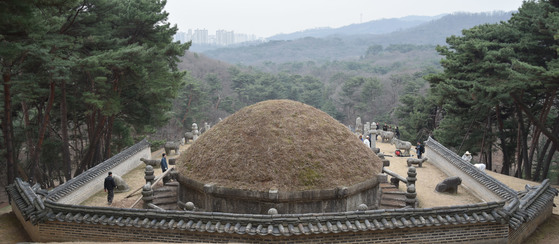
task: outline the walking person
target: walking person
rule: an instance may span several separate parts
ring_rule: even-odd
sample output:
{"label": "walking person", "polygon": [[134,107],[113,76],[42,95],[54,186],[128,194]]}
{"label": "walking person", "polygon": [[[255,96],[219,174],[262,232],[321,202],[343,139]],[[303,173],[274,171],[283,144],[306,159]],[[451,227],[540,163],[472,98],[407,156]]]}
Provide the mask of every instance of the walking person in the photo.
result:
{"label": "walking person", "polygon": [[161,167],[162,171],[163,174],[168,168],[168,166],[166,158],[166,154],[164,152],[162,155],[162,158],[160,162]]}
{"label": "walking person", "polygon": [[418,140],[416,148],[417,158],[420,159],[421,159],[422,155],[424,152],[424,147]]}
{"label": "walking person", "polygon": [[108,199],[108,205],[111,205],[113,200],[114,194],[114,188],[116,188],[116,184],[112,176],[112,172],[108,172],[108,176],[105,178],[104,183],[104,191],[107,192],[108,192],[107,201]]}

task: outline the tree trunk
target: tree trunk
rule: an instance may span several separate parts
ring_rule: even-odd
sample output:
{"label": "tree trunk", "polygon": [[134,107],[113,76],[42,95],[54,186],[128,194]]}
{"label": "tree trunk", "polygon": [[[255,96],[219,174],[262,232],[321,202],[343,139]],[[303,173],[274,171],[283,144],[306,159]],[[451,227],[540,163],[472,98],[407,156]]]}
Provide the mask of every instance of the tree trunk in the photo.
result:
{"label": "tree trunk", "polygon": [[51,110],[53,106],[55,92],[55,83],[51,81],[50,86],[49,85],[50,90],[48,102],[44,117],[39,132],[36,147],[32,156],[31,160],[30,177],[35,178],[37,183],[43,183],[43,178],[41,174],[36,174],[36,169],[39,165],[40,158],[39,158],[43,142],[44,142],[44,138],[48,123],[49,123],[49,115]]}
{"label": "tree trunk", "polygon": [[[480,153],[480,162],[483,162],[486,166],[487,170],[492,170],[492,162],[488,159],[490,159],[491,151],[491,140],[487,140],[487,132],[491,132],[491,114],[488,114],[487,119],[486,127],[484,131]],[[482,157],[484,157],[484,160],[482,160]],[[490,142],[485,142],[488,141]]]}
{"label": "tree trunk", "polygon": [[[528,160],[530,163],[533,162],[533,158],[535,151],[536,148],[538,147],[540,135],[541,135],[541,131],[538,127],[534,126],[533,135],[531,139],[531,145],[530,150],[528,156]],[[539,120],[544,122],[553,106],[553,102],[555,98],[555,93],[550,94],[548,93],[546,97],[546,99],[543,105],[543,109],[541,114],[540,115]],[[537,173],[534,173],[534,179],[535,177],[539,178],[540,177],[535,175]]]}
{"label": "tree trunk", "polygon": [[69,143],[68,128],[67,114],[66,91],[66,82],[62,81],[60,85],[61,92],[60,109],[61,126],[62,146],[62,155],[64,170],[66,181],[70,180],[72,177],[72,173],[70,153],[69,149],[70,145]]}
{"label": "tree trunk", "polygon": [[521,123],[518,123],[517,129],[516,142],[516,150],[515,148],[516,154],[515,158],[516,160],[516,166],[517,166],[515,171],[514,176],[518,178],[522,178],[522,166],[523,162],[522,153],[521,147],[522,149],[522,142],[521,137],[522,139],[522,134]]}
{"label": "tree trunk", "polygon": [[113,128],[114,122],[116,115],[113,115],[109,117],[107,126],[107,130],[105,138],[105,148],[104,159],[107,159],[111,157],[111,148],[110,146]]}
{"label": "tree trunk", "polygon": [[558,143],[557,145],[554,141],[551,148],[552,149],[550,149],[545,161],[544,162],[544,166],[542,175],[542,179],[546,179],[549,177],[547,177],[549,172],[550,164],[551,164],[554,153],[558,150]]}
{"label": "tree trunk", "polygon": [[[528,140],[528,135],[527,126],[525,126],[523,117],[519,107],[517,110],[519,123],[520,135],[521,136],[517,139],[520,140],[521,159],[519,157],[519,162],[522,161],[524,162],[524,175],[525,179],[531,180],[532,178],[532,164],[528,159],[528,152],[527,148]],[[519,178],[522,178],[522,171],[519,171]]]}
{"label": "tree trunk", "polygon": [[551,144],[551,140],[548,139],[543,147],[543,149],[538,150],[538,155],[536,168],[534,173],[534,177],[533,180],[535,181],[539,181],[544,178],[540,176],[541,171],[542,171],[544,159],[547,151],[548,151],[549,147]]}
{"label": "tree trunk", "polygon": [[[511,93],[510,92],[510,96],[514,99],[515,102],[520,108],[527,116],[530,121],[545,135],[550,139],[552,140],[554,144],[559,144],[559,136],[551,132],[546,128],[545,123],[535,118],[535,117],[531,112],[529,108],[523,103],[521,101],[515,94]],[[551,93],[556,93],[556,91],[551,91]],[[555,146],[556,150],[559,150],[559,148]]]}
{"label": "tree trunk", "polygon": [[34,153],[35,146],[32,139],[31,130],[31,124],[29,118],[29,111],[28,106],[26,102],[22,101],[21,103],[23,116],[24,122],[24,127],[25,133],[24,131],[27,146],[28,150],[27,151],[26,159],[29,160]]}
{"label": "tree trunk", "polygon": [[506,143],[506,139],[504,129],[504,125],[501,116],[500,105],[496,105],[496,117],[498,122],[499,136],[500,141],[501,145],[501,149],[503,153],[503,163],[501,171],[502,174],[509,175],[510,161],[509,153],[507,149]]}
{"label": "tree trunk", "polygon": [[[93,131],[95,132],[89,137],[93,139],[91,139],[87,150],[85,155],[77,169],[75,173],[75,175],[77,175],[81,173],[92,163],[97,146],[100,139],[103,133],[102,133],[105,124],[106,118],[101,116],[101,118],[98,125],[96,127],[95,124],[89,125],[94,128]],[[91,132],[92,129],[87,129]]]}
{"label": "tree trunk", "polygon": [[3,84],[4,106],[4,114],[2,118],[2,128],[4,137],[4,141],[6,149],[5,158],[6,156],[7,170],[7,175],[8,185],[15,181],[16,174],[14,156],[13,133],[13,124],[11,114],[12,114],[11,97],[11,74],[7,71],[3,73]]}

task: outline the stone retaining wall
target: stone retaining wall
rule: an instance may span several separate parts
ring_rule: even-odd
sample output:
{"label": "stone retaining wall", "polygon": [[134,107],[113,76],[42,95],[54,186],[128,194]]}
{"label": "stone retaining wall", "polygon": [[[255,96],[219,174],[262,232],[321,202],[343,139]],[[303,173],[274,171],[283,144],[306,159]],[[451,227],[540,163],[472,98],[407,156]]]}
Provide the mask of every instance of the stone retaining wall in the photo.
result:
{"label": "stone retaining wall", "polygon": [[193,202],[200,211],[238,213],[261,214],[267,214],[270,208],[274,208],[280,213],[289,213],[293,214],[335,212],[343,212],[356,210],[360,204],[366,204],[369,209],[378,209],[380,202],[379,179],[385,178],[382,174],[370,179],[351,186],[328,189],[300,191],[287,192],[275,190],[265,191],[260,191],[240,189],[217,186],[213,184],[207,184],[179,175],[178,180],[180,184],[180,189],[178,195],[179,201],[184,203],[189,202]]}

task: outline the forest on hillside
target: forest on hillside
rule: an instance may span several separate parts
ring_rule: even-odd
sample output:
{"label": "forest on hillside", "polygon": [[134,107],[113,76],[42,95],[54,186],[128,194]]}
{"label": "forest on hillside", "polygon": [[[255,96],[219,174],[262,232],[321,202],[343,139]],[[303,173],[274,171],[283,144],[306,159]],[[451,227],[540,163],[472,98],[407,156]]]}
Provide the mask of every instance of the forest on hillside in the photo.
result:
{"label": "forest on hillside", "polygon": [[[459,154],[467,150],[475,154],[477,162],[486,164],[488,169],[532,180],[557,179],[559,132],[559,59],[559,1],[527,1],[508,21],[473,26],[463,30],[461,35],[446,35],[446,44],[418,43],[380,43],[365,36],[349,38],[305,38],[292,41],[269,42],[260,47],[241,49],[251,55],[260,55],[256,63],[231,63],[188,51],[191,43],[182,44],[171,41],[177,29],[169,24],[161,1],[53,1],[35,3],[11,0],[2,2],[0,25],[0,60],[2,79],[0,166],[7,182],[19,177],[50,187],[62,183],[105,160],[146,136],[155,149],[168,140],[176,140],[195,123],[212,125],[243,107],[268,99],[289,99],[303,102],[323,110],[346,125],[354,124],[357,115],[365,121],[384,122],[400,126],[403,140],[418,141],[431,136]],[[321,56],[309,56],[320,46],[336,49]],[[437,31],[412,29],[410,33],[431,35]],[[263,53],[257,48],[272,47],[276,52]]]}
{"label": "forest on hillside", "polygon": [[[271,38],[269,42],[256,45],[247,45],[239,47],[227,47],[203,52],[206,56],[234,64],[253,65],[259,65],[269,61],[277,63],[290,62],[303,62],[312,61],[316,62],[340,60],[349,60],[359,58],[373,45],[381,45],[385,47],[392,45],[426,45],[430,46],[445,45],[446,38],[455,35],[461,35],[462,30],[470,28],[477,25],[498,23],[510,19],[512,12],[493,12],[491,13],[461,13],[449,14],[437,19],[406,28],[396,20],[389,21],[383,20],[326,30],[311,30],[289,35],[279,35],[285,39]],[[192,47],[198,47],[195,42]],[[378,30],[382,33],[375,34]],[[301,37],[296,39],[292,37]]]}
{"label": "forest on hillside", "polygon": [[[477,162],[487,164],[487,169],[527,179],[540,180],[550,177],[559,181],[557,149],[559,126],[557,89],[559,85],[557,52],[558,40],[557,2],[552,1],[526,2],[508,21],[489,24],[482,24],[463,30],[461,35],[447,36],[445,45],[394,44],[382,45],[373,42],[361,52],[351,57],[341,55],[339,59],[332,58],[349,49],[341,38],[328,39],[304,38],[300,40],[271,42],[254,48],[244,47],[235,51],[241,60],[245,52],[258,57],[258,63],[229,65],[220,71],[217,64],[202,54],[187,55],[179,67],[192,71],[190,75],[199,92],[185,91],[182,95],[184,100],[200,99],[201,109],[192,103],[176,106],[177,114],[190,114],[193,122],[203,121],[218,122],[215,111],[221,111],[219,118],[244,106],[264,100],[283,98],[298,100],[321,109],[346,125],[353,125],[357,116],[366,121],[386,122],[400,127],[404,141],[420,141],[432,136],[459,154],[468,151],[474,152]],[[333,41],[338,48],[323,56],[312,56],[305,60],[300,60],[301,53],[314,48],[331,45]],[[204,69],[214,69],[208,73],[197,72],[193,64],[205,59]],[[222,89],[216,97],[215,88]],[[414,28],[413,35],[422,32]],[[288,57],[294,57],[294,61],[287,61]]]}
{"label": "forest on hillside", "polygon": [[10,0],[0,2],[0,65],[2,73],[1,130],[0,150],[2,155],[1,166],[1,177],[5,184],[17,177],[49,187],[62,183],[105,160],[149,134],[168,121],[173,101],[185,74],[177,69],[177,63],[190,44],[173,43],[172,39],[177,29],[166,22],[168,14],[163,11],[165,1],[121,1],[117,0],[97,1],[57,1],[28,1]]}

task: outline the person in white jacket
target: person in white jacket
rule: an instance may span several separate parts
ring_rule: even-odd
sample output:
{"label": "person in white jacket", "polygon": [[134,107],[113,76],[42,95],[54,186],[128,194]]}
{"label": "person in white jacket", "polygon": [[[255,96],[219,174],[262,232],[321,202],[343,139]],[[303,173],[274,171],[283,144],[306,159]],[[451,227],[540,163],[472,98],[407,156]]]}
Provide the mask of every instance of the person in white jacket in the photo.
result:
{"label": "person in white jacket", "polygon": [[370,139],[368,135],[363,141],[365,145],[366,143],[367,147],[371,148],[369,147],[371,147],[369,139]]}
{"label": "person in white jacket", "polygon": [[472,158],[471,153],[468,151],[466,151],[462,157],[462,159],[466,161],[467,162],[471,162]]}

